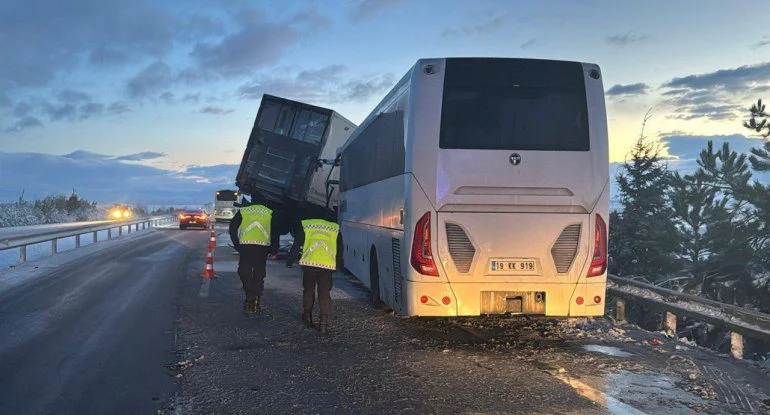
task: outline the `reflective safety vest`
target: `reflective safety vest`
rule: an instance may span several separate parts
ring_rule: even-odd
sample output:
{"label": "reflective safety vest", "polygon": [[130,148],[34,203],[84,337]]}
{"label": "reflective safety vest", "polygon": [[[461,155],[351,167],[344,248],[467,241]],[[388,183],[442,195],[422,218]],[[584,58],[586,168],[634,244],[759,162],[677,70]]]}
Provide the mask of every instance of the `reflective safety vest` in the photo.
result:
{"label": "reflective safety vest", "polygon": [[312,219],[310,220],[303,220],[302,224],[305,237],[302,256],[299,262],[300,265],[333,270],[336,270],[337,248],[337,239],[339,232],[339,225],[335,223],[318,219]]}
{"label": "reflective safety vest", "polygon": [[252,245],[271,246],[271,228],[272,210],[262,205],[251,205],[253,206],[244,207],[240,209],[242,220],[238,230],[239,242],[244,245]]}

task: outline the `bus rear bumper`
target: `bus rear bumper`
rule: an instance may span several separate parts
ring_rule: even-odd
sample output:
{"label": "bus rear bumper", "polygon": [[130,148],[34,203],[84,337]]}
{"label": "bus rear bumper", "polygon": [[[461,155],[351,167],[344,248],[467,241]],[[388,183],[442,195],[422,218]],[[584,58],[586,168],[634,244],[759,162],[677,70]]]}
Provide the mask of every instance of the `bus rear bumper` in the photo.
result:
{"label": "bus rear bumper", "polygon": [[602,316],[604,312],[606,282],[602,277],[602,281],[574,283],[542,283],[538,284],[528,283],[451,283],[453,284],[410,282],[409,296],[405,300],[408,315],[417,316],[477,316],[491,314],[521,314],[569,317]]}

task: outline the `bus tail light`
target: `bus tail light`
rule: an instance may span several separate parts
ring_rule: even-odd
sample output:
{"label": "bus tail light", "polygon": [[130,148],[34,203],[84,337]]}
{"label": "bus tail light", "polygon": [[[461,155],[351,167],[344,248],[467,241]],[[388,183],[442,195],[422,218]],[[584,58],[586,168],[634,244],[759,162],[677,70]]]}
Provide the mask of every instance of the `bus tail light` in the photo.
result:
{"label": "bus tail light", "polygon": [[590,268],[587,277],[594,277],[603,275],[607,268],[607,231],[606,224],[599,214],[596,215],[595,233],[593,255]]}
{"label": "bus tail light", "polygon": [[421,274],[429,276],[438,276],[438,271],[432,256],[431,241],[431,216],[430,212],[426,212],[416,224],[411,254],[411,265]]}

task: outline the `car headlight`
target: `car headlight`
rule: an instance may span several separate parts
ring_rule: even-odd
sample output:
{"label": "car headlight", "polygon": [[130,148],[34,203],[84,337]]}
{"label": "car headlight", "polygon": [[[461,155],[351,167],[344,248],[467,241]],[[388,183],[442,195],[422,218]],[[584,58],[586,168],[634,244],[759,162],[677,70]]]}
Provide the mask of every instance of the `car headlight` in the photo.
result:
{"label": "car headlight", "polygon": [[130,212],[128,211],[124,211],[123,213],[123,217],[127,218],[130,217]]}

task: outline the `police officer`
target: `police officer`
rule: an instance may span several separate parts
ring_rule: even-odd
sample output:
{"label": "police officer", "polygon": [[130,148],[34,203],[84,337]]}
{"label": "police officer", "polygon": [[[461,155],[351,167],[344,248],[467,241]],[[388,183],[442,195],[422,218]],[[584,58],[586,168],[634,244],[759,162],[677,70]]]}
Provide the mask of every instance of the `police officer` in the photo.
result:
{"label": "police officer", "polygon": [[239,253],[238,273],[246,296],[243,307],[246,314],[261,313],[261,298],[264,288],[264,279],[266,275],[266,263],[271,243],[271,232],[272,210],[263,204],[250,202],[244,198],[242,206],[231,221],[229,229],[231,239],[235,248]]}
{"label": "police officer", "polygon": [[331,299],[330,292],[332,288],[333,273],[337,268],[337,264],[342,264],[342,240],[339,230],[339,225],[328,218],[324,219],[306,219],[301,222],[301,229],[298,229],[298,243],[303,243],[303,251],[299,263],[302,267],[303,277],[303,308],[302,319],[304,324],[309,328],[313,327],[312,313],[317,289],[320,315],[319,328],[322,334],[329,330],[329,315],[331,307]]}

